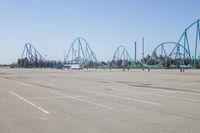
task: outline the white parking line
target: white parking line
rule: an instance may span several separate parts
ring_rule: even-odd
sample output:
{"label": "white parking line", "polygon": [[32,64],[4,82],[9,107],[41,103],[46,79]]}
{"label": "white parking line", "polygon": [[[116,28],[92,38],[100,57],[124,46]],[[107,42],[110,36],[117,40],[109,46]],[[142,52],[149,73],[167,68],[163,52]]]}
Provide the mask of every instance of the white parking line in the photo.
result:
{"label": "white parking line", "polygon": [[148,95],[162,97],[166,98],[170,98],[178,100],[186,101],[195,102],[200,102],[200,100],[196,99],[187,98],[183,97],[178,97],[166,95],[159,94],[153,93],[145,93],[141,92],[143,93],[137,93],[133,92],[131,93],[120,93],[122,94],[119,93],[116,95],[121,96],[128,96],[136,94],[137,95]]}
{"label": "white parking line", "polygon": [[49,112],[44,109],[40,107],[28,100],[15,93],[11,91],[9,91],[9,93],[15,96],[29,104],[41,111],[47,114],[51,113]]}
{"label": "white parking line", "polygon": [[154,105],[161,106],[162,104],[154,102],[147,101],[138,99],[130,98],[122,96],[115,95],[111,94],[107,94],[100,92],[96,92],[88,90],[85,90],[81,89],[81,91],[83,91],[91,93],[100,95],[105,96],[115,97],[118,98],[132,101],[143,103]]}
{"label": "white parking line", "polygon": [[49,92],[62,96],[64,97],[62,98],[69,98],[83,102],[87,102],[86,103],[98,106],[106,108],[110,110],[114,110],[116,108],[113,108],[113,107],[101,104],[91,101],[84,99],[82,98],[85,96],[79,96],[81,95],[75,96],[69,96],[65,94],[63,94],[50,90],[49,91]]}
{"label": "white parking line", "polygon": [[200,100],[187,98],[179,97],[170,96],[166,95],[156,94],[145,94],[148,95],[157,96],[161,97],[170,98],[178,100],[188,101],[195,102],[200,102]]}
{"label": "white parking line", "polygon": [[15,83],[19,84],[23,86],[30,86],[30,84],[23,82],[15,80]]}
{"label": "white parking line", "polygon": [[59,96],[57,97],[40,97],[32,98],[28,98],[28,100],[44,100],[47,99],[45,100],[52,99],[62,99],[67,98],[69,97]]}

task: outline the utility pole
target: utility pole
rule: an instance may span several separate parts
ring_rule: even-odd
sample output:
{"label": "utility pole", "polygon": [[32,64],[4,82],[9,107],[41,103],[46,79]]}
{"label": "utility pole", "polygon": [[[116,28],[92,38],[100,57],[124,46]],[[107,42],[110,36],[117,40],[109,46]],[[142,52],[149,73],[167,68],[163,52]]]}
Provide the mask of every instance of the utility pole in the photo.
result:
{"label": "utility pole", "polygon": [[142,39],[142,60],[144,63],[144,36]]}
{"label": "utility pole", "polygon": [[137,42],[135,40],[135,62],[136,64],[137,56],[136,58],[137,54]]}

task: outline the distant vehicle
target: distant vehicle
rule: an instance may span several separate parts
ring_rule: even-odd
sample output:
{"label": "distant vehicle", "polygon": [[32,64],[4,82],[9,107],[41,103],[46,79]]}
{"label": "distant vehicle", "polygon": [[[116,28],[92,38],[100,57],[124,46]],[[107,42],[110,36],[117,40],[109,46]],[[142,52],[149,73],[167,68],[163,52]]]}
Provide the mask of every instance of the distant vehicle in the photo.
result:
{"label": "distant vehicle", "polygon": [[175,65],[171,65],[170,68],[171,69],[173,69],[177,67]]}
{"label": "distant vehicle", "polygon": [[56,66],[56,69],[63,69],[64,67],[64,65],[62,64],[60,64]]}
{"label": "distant vehicle", "polygon": [[66,65],[63,65],[63,69],[70,69],[70,66],[68,64],[64,64]]}
{"label": "distant vehicle", "polygon": [[75,70],[79,70],[84,69],[84,65],[76,64],[66,64],[65,66],[64,64],[64,69],[68,69],[69,70],[70,69]]}
{"label": "distant vehicle", "polygon": [[71,69],[75,70],[79,70],[84,68],[84,66],[79,64],[71,64],[70,67],[71,65]]}
{"label": "distant vehicle", "polygon": [[192,68],[191,65],[181,65],[180,68],[183,68],[188,69]]}

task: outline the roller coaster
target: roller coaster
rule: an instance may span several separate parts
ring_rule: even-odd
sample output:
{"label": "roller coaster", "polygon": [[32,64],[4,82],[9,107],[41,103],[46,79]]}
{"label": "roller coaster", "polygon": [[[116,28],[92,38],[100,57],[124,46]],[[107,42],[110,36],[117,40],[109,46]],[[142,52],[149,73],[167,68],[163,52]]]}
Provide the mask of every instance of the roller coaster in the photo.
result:
{"label": "roller coaster", "polygon": [[75,39],[72,43],[69,49],[65,58],[64,59],[64,64],[67,65],[75,65],[75,64],[80,66],[81,67],[95,67],[98,63],[95,53],[93,52],[88,43],[84,38],[79,37]]}
{"label": "roller coaster", "polygon": [[132,64],[132,61],[130,56],[126,48],[124,47],[126,46],[120,45],[116,50],[114,54],[113,58],[111,62],[111,66],[114,67],[122,67],[127,66]]}
{"label": "roller coaster", "polygon": [[[177,42],[165,42],[158,45],[153,51],[151,55],[141,60],[143,61],[139,65],[143,65],[144,67],[155,68],[180,68],[184,67],[189,68],[200,68],[200,21],[199,19],[193,23],[186,28]],[[137,63],[132,60],[125,46],[120,45],[116,50],[110,64],[102,61],[103,62],[98,61],[94,52],[88,43],[84,38],[78,37],[71,44],[62,64],[62,66],[78,65],[78,66],[83,68],[88,67],[86,68],[108,67],[108,64],[112,67],[124,67],[132,65]],[[40,54],[32,44],[26,43],[23,50],[21,58],[24,59],[24,58],[28,60],[30,64],[40,62],[44,63],[45,61],[44,57]]]}
{"label": "roller coaster", "polygon": [[199,67],[199,64],[200,58],[196,56],[200,53],[200,20],[197,20],[186,28],[177,42],[165,42],[158,45],[154,50],[151,56],[147,57],[146,62],[143,62],[143,65],[146,67],[156,68],[169,67],[169,68],[173,67],[178,68],[182,67],[195,68]]}
{"label": "roller coaster", "polygon": [[32,44],[28,43],[27,42],[24,46],[24,47],[21,58],[24,59],[22,58],[27,58],[30,63],[37,62],[42,61],[40,62],[45,62],[45,59],[44,58],[37,50]]}

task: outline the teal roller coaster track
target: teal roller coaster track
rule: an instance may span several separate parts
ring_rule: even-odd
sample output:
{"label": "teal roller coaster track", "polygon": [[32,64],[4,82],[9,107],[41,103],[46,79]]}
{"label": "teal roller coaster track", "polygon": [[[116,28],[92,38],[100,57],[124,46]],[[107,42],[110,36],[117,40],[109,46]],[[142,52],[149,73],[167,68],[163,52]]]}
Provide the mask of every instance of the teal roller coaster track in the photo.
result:
{"label": "teal roller coaster track", "polygon": [[143,65],[147,67],[156,68],[164,67],[164,63],[165,65],[167,61],[170,66],[172,65],[172,62],[170,61],[174,60],[176,68],[178,68],[181,66],[192,66],[190,67],[195,68],[197,67],[197,63],[199,63],[200,58],[198,57],[197,57],[200,52],[200,20],[198,20],[196,21],[186,28],[177,42],[165,42],[158,45],[154,50],[152,54],[148,59]]}
{"label": "teal roller coaster track", "polygon": [[45,61],[44,57],[37,51],[37,50],[32,44],[28,43],[27,42],[24,46],[24,47],[21,58],[26,58],[32,63],[38,61],[46,62]]}
{"label": "teal roller coaster track", "polygon": [[75,64],[86,65],[92,62],[93,63],[97,63],[97,59],[95,54],[90,47],[88,43],[84,38],[79,37],[75,39],[71,45],[69,49],[65,58],[64,59],[64,64]]}

